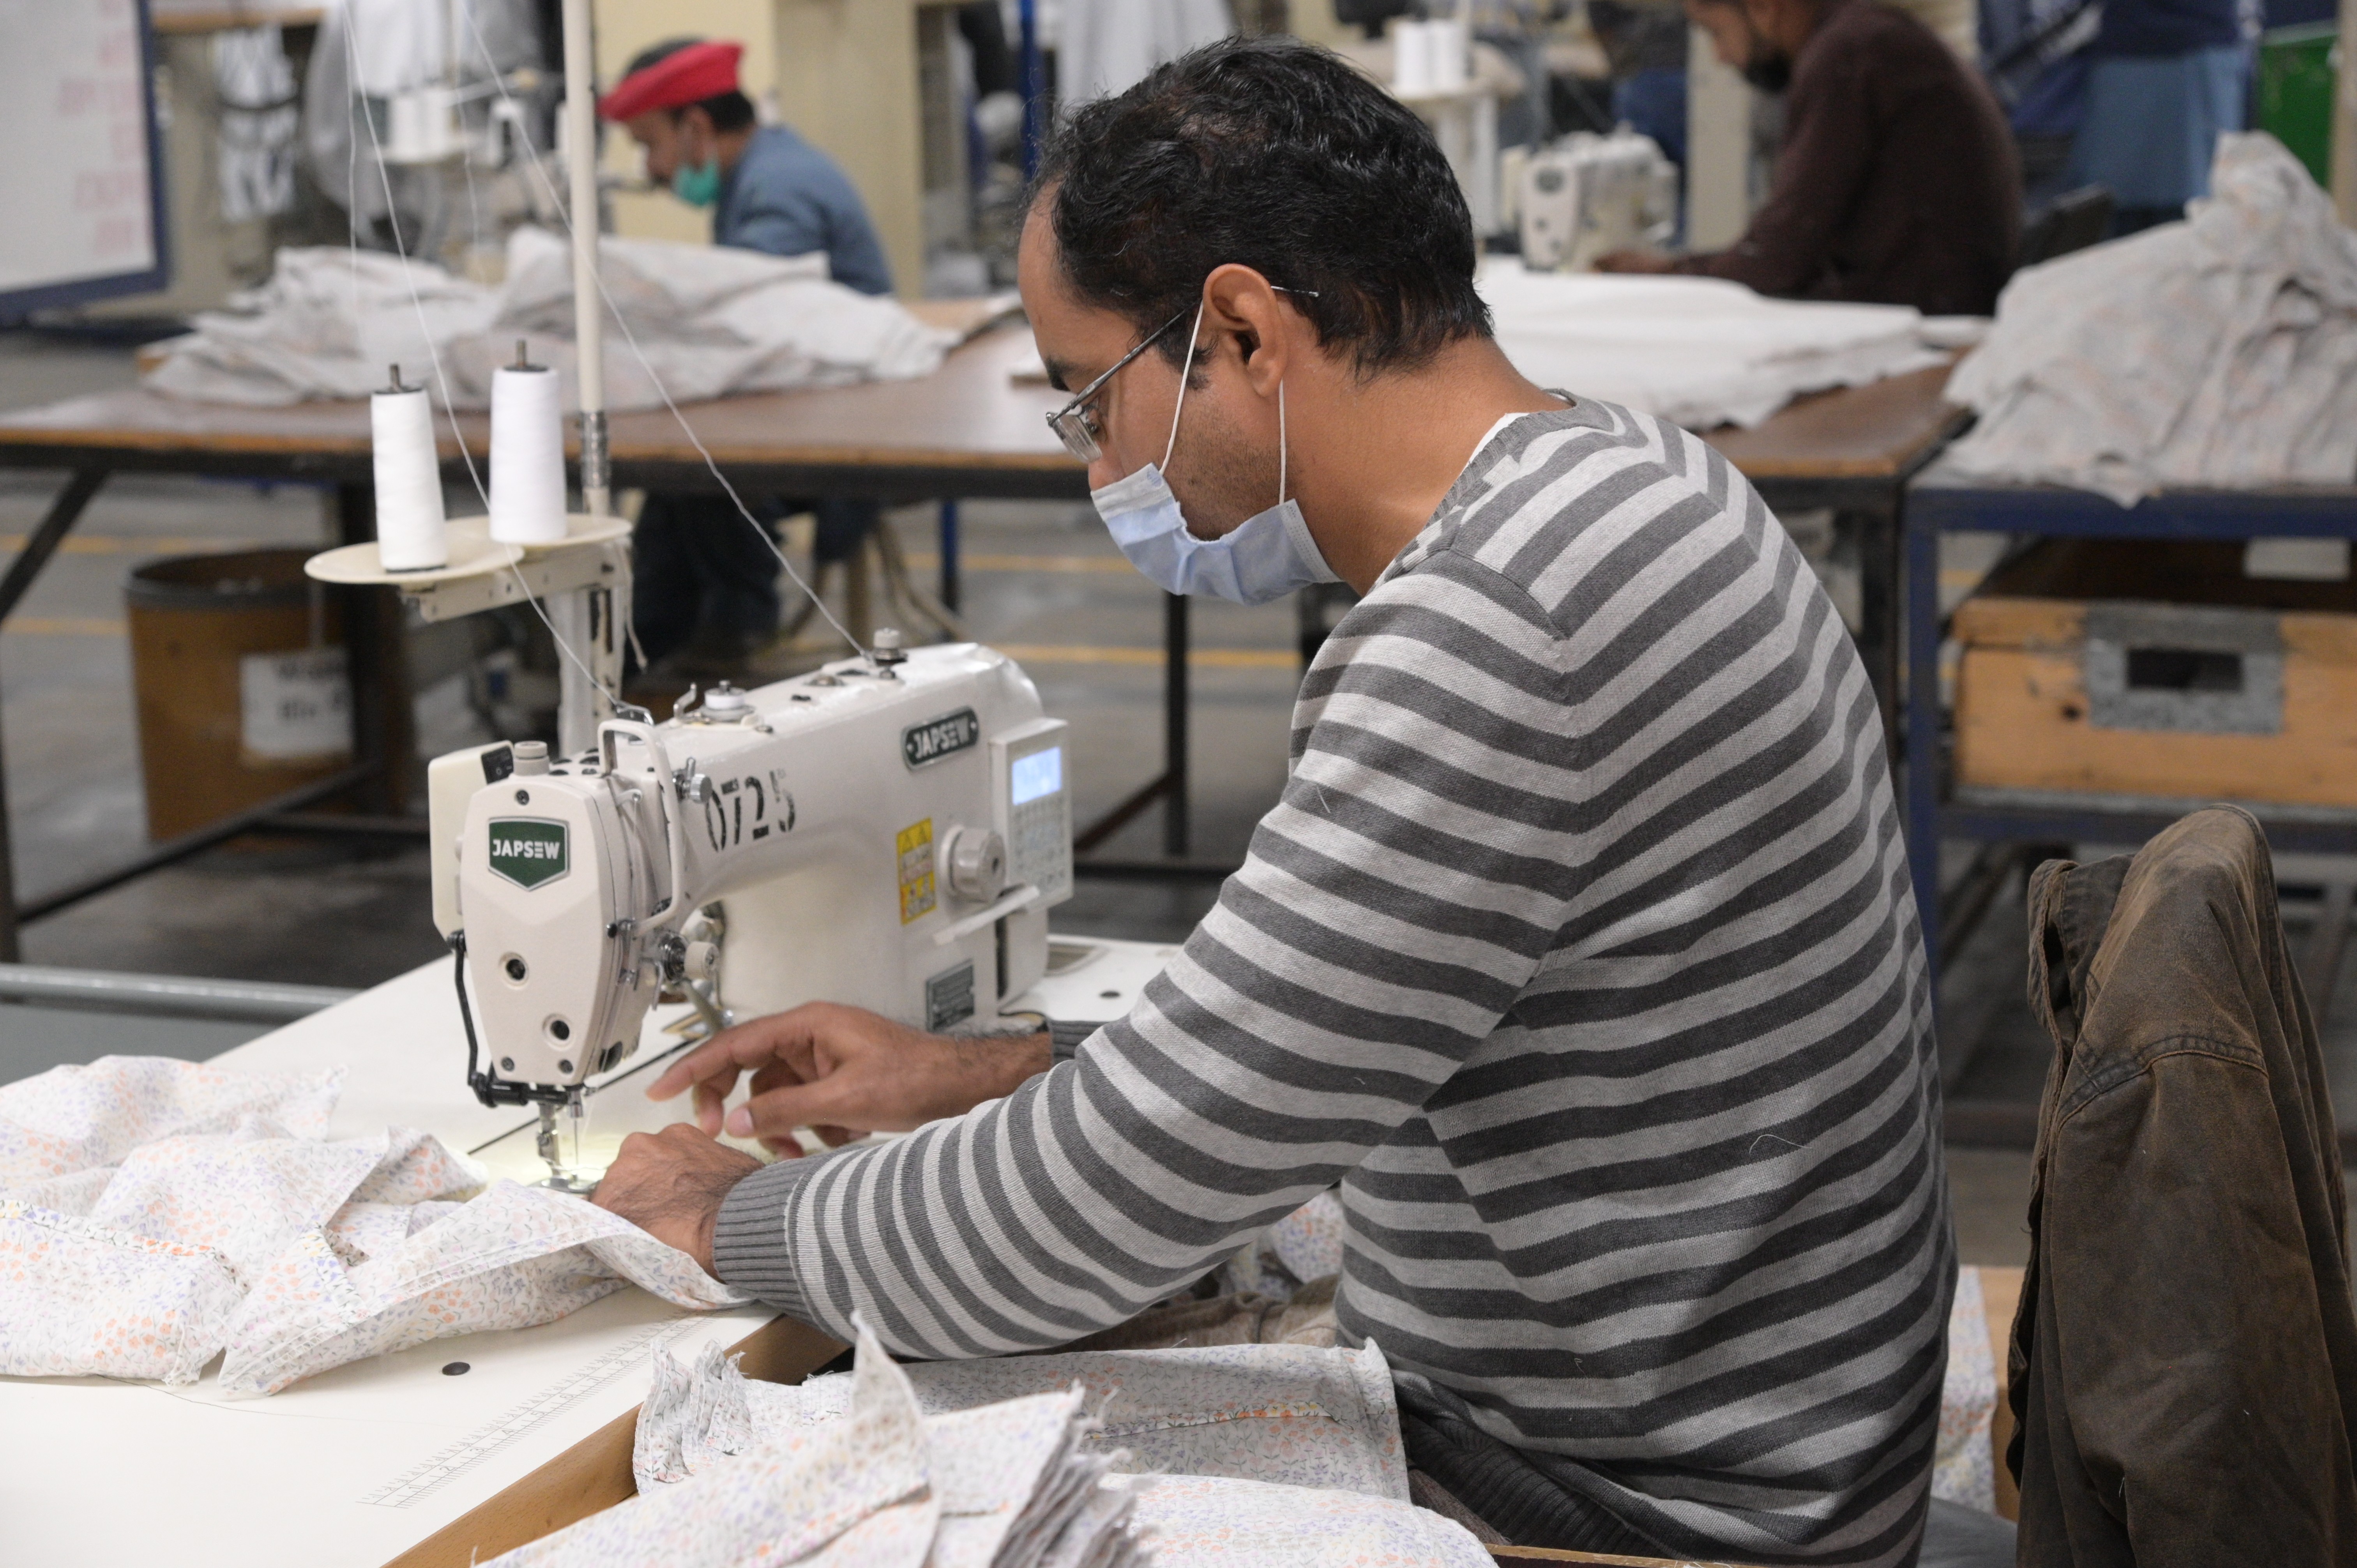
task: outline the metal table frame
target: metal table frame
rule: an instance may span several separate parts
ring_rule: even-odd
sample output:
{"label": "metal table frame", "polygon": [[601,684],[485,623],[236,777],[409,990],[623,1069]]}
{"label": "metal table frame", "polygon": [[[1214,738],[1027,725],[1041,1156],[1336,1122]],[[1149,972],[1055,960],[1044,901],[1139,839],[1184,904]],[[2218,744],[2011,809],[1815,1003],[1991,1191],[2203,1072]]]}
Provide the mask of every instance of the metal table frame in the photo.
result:
{"label": "metal table frame", "polygon": [[[2056,487],[1965,487],[1944,481],[1934,472],[1912,485],[1905,508],[1904,550],[1907,659],[1905,822],[1914,891],[1935,983],[1942,959],[1955,952],[2008,866],[1987,861],[1985,874],[1966,878],[1943,910],[1939,846],[1945,839],[1969,840],[1989,847],[2044,843],[2141,843],[2200,803],[2131,801],[2099,796],[2051,804],[1953,799],[1949,785],[1949,736],[1940,693],[1939,656],[1947,627],[1938,604],[1939,538],[1945,532],[1980,532],[2039,537],[2233,541],[2262,537],[2357,538],[2357,486],[2266,490],[2171,490],[2126,509],[2097,494]],[[2357,854],[2357,811],[2244,803],[2258,817],[2277,850]]]}
{"label": "metal table frame", "polygon": [[[1087,475],[1024,416],[987,400],[1025,397],[1006,391],[1006,365],[1028,350],[1028,335],[1011,328],[976,337],[929,381],[735,400],[697,420],[733,482],[745,492],[939,503],[943,600],[959,602],[959,499],[1085,500]],[[1863,579],[1861,646],[1889,736],[1897,736],[1900,537],[1908,479],[1945,444],[1963,414],[1937,404],[1937,383],[1922,371],[1873,386],[1803,398],[1759,429],[1709,435],[1774,509],[1834,508],[1857,538]],[[234,409],[211,427],[179,410],[155,419],[135,407],[106,424],[103,394],[91,413],[46,424],[38,409],[0,419],[0,467],[66,470],[70,477],[50,510],[0,580],[0,620],[14,608],[110,473],[165,473],[333,486],[339,542],[372,535],[371,471],[363,414],[305,404],[274,428]],[[402,727],[401,703],[385,682],[400,667],[382,659],[397,626],[388,596],[348,590],[356,746],[352,770],[151,851],[130,865],[27,901],[21,918],[36,918],[250,830],[387,833],[417,829],[391,812],[399,782],[377,739]],[[1160,772],[1076,837],[1076,848],[1092,850],[1152,806],[1162,805],[1161,856],[1123,861],[1087,857],[1075,867],[1084,876],[1216,881],[1235,868],[1189,858],[1189,609],[1185,598],[1165,596],[1164,763]],[[651,414],[617,420],[612,468],[616,487],[705,492],[718,488],[702,460]],[[0,827],[0,961],[15,956],[18,914]],[[320,800],[361,787],[361,815],[310,811]],[[467,470],[453,451],[445,476],[463,485]],[[482,449],[480,416],[467,415],[470,443]],[[985,414],[961,424],[962,412],[980,405]]]}
{"label": "metal table frame", "polygon": [[[0,963],[20,957],[19,928],[244,833],[259,830],[379,834],[414,824],[389,819],[388,759],[379,755],[387,716],[387,626],[367,612],[382,596],[367,589],[345,589],[355,741],[353,767],[151,849],[126,865],[18,902],[8,836],[4,787],[0,787]],[[298,449],[277,452],[178,447],[161,450],[22,442],[0,445],[0,467],[67,469],[69,478],[0,581],[0,624],[15,610],[112,473],[160,473],[333,486],[339,544],[373,538],[372,471],[368,458]],[[953,607],[960,598],[958,499],[1082,500],[1088,497],[1084,471],[950,467],[732,462],[726,471],[741,489],[768,493],[845,495],[892,504],[939,501],[942,597]],[[1216,880],[1234,868],[1189,862],[1188,612],[1185,597],[1165,595],[1164,765],[1159,773],[1075,837],[1084,854],[1158,802],[1163,805],[1162,861],[1082,860],[1082,875],[1130,879]],[[613,463],[615,488],[713,491],[719,487],[701,462],[645,461],[620,456]],[[358,788],[362,812],[351,818],[307,809]],[[455,457],[445,463],[446,479],[463,485],[466,467]]]}

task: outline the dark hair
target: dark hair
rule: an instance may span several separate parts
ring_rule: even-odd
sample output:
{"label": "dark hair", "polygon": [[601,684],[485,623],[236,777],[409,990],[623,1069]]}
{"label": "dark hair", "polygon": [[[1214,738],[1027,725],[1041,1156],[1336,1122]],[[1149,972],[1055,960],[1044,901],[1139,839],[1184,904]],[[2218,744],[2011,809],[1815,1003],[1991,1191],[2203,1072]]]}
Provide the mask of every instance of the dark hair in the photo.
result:
{"label": "dark hair", "polygon": [[[1325,346],[1347,347],[1360,375],[1423,363],[1453,340],[1491,332],[1488,310],[1473,287],[1476,250],[1469,214],[1456,178],[1426,125],[1367,76],[1332,51],[1292,40],[1228,38],[1160,67],[1121,95],[1082,106],[1067,117],[1043,157],[1032,199],[1048,200],[1065,273],[1078,295],[1150,332],[1195,302],[1209,273],[1223,263],[1243,263],[1289,291]],[[1185,353],[1186,335],[1173,332],[1158,347],[1176,364]]]}
{"label": "dark hair", "polygon": [[[758,119],[753,103],[741,91],[734,90],[670,110],[674,123],[690,108],[702,108],[710,118],[716,132],[731,132],[752,126]],[[654,65],[683,49],[705,41],[698,38],[687,37],[670,39],[647,48],[630,59],[622,75],[626,78]]]}

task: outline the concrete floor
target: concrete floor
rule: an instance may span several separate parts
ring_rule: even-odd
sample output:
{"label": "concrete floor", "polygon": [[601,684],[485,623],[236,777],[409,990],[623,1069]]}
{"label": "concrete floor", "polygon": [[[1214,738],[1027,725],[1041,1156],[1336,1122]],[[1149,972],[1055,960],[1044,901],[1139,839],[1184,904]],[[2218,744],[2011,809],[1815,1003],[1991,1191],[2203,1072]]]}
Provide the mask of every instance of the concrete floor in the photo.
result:
{"label": "concrete floor", "polygon": [[[145,842],[122,593],[124,573],[154,556],[259,543],[310,545],[327,539],[320,492],[305,488],[130,477],[111,481],[0,639],[0,725],[18,888],[31,894],[137,855]],[[25,957],[35,963],[360,987],[438,958],[444,950],[429,922],[423,848],[399,843],[259,838],[227,845],[28,927]],[[968,503],[963,510],[966,617],[975,637],[1017,650],[1049,709],[1071,722],[1079,817],[1090,821],[1161,768],[1159,595],[1121,562],[1087,506]],[[1291,605],[1253,609],[1211,603],[1195,608],[1194,715],[1194,854],[1232,864],[1282,783],[1295,670]],[[1981,1043],[1955,1090],[2035,1104],[2047,1050],[2020,999],[2018,889],[2003,899],[1952,975],[1947,1003]],[[0,1081],[110,1049],[208,1057],[260,1026],[179,1025],[0,1006]],[[2026,1150],[1950,1149],[1959,1238],[1967,1262],[2015,1263],[2025,1256]],[[134,380],[127,350],[0,333],[0,407],[27,406]],[[1055,923],[1070,932],[1179,940],[1211,903],[1214,888],[1083,881]],[[36,523],[64,476],[0,471],[0,556]],[[1105,851],[1141,857],[1159,852],[1160,818],[1149,811]],[[933,510],[898,513],[894,522],[920,567],[933,547]],[[2357,996],[2343,996],[2342,1019],[2357,1019]]]}

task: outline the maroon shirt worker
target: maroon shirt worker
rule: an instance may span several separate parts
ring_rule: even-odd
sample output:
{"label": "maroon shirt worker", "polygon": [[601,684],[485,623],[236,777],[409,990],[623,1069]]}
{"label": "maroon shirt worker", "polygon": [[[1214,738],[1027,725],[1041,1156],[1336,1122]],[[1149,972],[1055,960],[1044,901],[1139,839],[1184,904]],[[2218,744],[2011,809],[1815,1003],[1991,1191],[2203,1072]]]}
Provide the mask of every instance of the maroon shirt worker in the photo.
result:
{"label": "maroon shirt worker", "polygon": [[2018,161],[2002,115],[1987,87],[1922,23],[1876,0],[1685,0],[1688,18],[1710,34],[1717,57],[1761,90],[1785,92],[1784,129],[1770,194],[1740,240],[1724,251],[1675,258],[1643,251],[1619,251],[1598,260],[1603,272],[1690,273],[1735,280],[1771,296],[1910,305],[1929,315],[1989,315],[2013,264],[2022,222]]}

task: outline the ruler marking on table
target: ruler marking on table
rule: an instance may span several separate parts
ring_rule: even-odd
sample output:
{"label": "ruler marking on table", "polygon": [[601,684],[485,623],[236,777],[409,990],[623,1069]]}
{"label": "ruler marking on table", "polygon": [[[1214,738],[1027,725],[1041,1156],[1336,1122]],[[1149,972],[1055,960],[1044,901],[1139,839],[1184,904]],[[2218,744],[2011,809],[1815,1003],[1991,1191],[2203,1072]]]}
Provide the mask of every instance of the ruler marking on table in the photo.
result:
{"label": "ruler marking on table", "polygon": [[699,1319],[692,1315],[651,1326],[544,1389],[538,1391],[360,1500],[365,1506],[409,1508],[461,1476],[577,1400],[595,1391],[694,1327]]}

